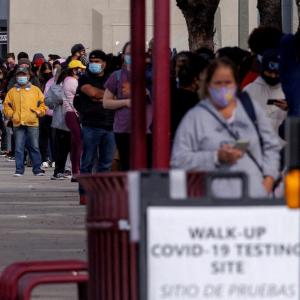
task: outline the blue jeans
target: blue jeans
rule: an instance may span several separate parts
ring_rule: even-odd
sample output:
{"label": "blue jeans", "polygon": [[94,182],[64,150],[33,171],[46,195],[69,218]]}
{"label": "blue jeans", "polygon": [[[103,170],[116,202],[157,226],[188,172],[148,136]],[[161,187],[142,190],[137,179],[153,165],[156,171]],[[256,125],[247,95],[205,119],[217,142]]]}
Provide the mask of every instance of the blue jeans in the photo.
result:
{"label": "blue jeans", "polygon": [[39,127],[19,126],[21,127],[14,127],[15,145],[15,153],[16,169],[16,173],[23,174],[25,169],[24,164],[24,159],[25,143],[28,150],[30,157],[32,161],[32,169],[34,174],[41,173],[40,165],[41,167],[41,157],[39,149]]}
{"label": "blue jeans", "polygon": [[[99,154],[98,161],[96,168],[96,172],[106,172],[111,170],[111,168],[115,150],[115,141],[113,132],[105,130],[101,128],[87,127],[82,127],[82,137],[83,151],[81,159],[80,174],[88,173],[92,173],[94,162],[97,157],[97,153]],[[80,186],[80,194],[84,193]]]}

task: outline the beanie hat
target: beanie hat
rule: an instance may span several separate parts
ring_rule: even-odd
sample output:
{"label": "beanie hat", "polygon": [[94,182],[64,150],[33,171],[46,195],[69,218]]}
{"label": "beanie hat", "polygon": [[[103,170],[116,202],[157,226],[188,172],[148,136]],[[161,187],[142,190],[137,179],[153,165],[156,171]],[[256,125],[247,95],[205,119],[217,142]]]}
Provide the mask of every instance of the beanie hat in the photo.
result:
{"label": "beanie hat", "polygon": [[103,61],[107,61],[107,57],[105,53],[101,50],[94,50],[90,53],[89,58],[90,59],[94,59],[92,58],[101,59]]}
{"label": "beanie hat", "polygon": [[29,59],[25,58],[22,58],[18,60],[18,65],[22,65],[25,64],[29,66],[30,68],[31,64],[31,63]]}
{"label": "beanie hat", "polygon": [[71,49],[71,54],[73,55],[77,52],[79,52],[86,49],[85,48],[82,44],[78,43],[80,44],[75,44]]}
{"label": "beanie hat", "polygon": [[35,54],[34,54],[32,62],[33,62],[34,65],[35,63],[38,59],[43,59],[45,62],[45,58],[43,54],[41,53],[37,53]]}

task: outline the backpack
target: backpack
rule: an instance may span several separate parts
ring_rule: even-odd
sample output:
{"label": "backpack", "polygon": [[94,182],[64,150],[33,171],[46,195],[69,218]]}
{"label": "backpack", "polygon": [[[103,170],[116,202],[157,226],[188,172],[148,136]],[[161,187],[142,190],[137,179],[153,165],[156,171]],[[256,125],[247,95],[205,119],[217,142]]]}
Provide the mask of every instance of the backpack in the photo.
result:
{"label": "backpack", "polygon": [[59,105],[62,105],[64,96],[64,93],[62,85],[53,84],[49,89],[46,95],[45,96],[45,103],[49,108],[53,110],[54,109]]}

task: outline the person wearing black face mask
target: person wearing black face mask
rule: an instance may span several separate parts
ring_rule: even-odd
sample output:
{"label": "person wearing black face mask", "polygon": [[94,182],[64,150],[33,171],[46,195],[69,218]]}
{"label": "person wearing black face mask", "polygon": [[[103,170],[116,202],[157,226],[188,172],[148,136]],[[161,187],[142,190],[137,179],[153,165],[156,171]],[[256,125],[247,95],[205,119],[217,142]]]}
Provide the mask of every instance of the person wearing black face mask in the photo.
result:
{"label": "person wearing black face mask", "polygon": [[280,126],[286,118],[287,114],[288,107],[283,90],[281,85],[279,73],[279,65],[280,59],[279,50],[275,49],[270,49],[264,52],[260,69],[260,76],[252,83],[248,85],[244,88],[244,91],[248,92],[249,96],[255,101],[259,102],[269,118],[274,129],[277,134]]}
{"label": "person wearing black face mask", "polygon": [[[44,117],[40,118],[39,129],[39,145],[42,161],[41,168],[47,168],[52,165],[52,162],[56,160],[53,156],[54,152],[54,144],[51,132],[52,132],[51,127],[53,111],[48,108]],[[45,88],[48,81],[53,77],[52,72],[52,65],[48,62],[44,62],[41,66],[40,70],[39,79],[43,93],[45,93]],[[50,145],[50,154],[48,150],[49,149],[48,145]]]}
{"label": "person wearing black face mask", "polygon": [[52,71],[52,67],[50,63],[48,62],[44,62],[41,67],[40,70],[39,80],[41,84],[41,89],[44,93],[45,87],[47,83],[53,76]]}

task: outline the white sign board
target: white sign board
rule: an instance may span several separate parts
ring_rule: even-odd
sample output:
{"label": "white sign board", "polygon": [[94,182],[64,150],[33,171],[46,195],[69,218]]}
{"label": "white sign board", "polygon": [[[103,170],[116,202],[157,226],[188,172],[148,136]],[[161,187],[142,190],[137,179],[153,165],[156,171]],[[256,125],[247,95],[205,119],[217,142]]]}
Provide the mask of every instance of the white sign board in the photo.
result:
{"label": "white sign board", "polygon": [[173,300],[177,299],[184,300],[192,299],[231,300],[263,299],[282,300],[290,299],[299,300],[299,257],[300,253],[299,234],[299,211],[290,210],[283,206],[247,207],[225,207],[147,207],[147,272],[148,300]]}

